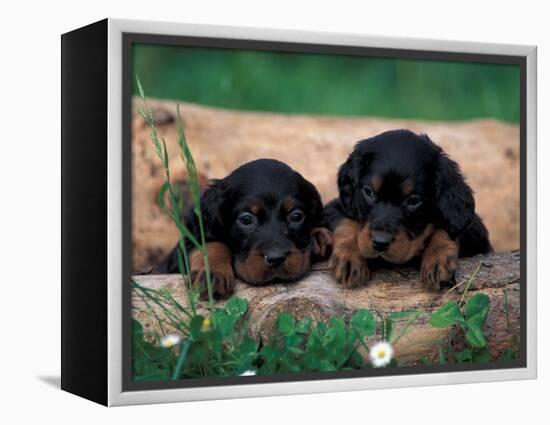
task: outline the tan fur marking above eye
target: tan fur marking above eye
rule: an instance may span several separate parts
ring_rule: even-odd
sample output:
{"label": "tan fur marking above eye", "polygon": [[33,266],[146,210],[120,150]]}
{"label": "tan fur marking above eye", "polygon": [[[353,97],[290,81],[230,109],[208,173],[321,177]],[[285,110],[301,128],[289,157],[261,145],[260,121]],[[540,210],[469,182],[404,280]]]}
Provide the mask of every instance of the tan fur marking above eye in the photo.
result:
{"label": "tan fur marking above eye", "polygon": [[283,202],[282,206],[286,212],[289,212],[295,208],[296,204],[296,203],[295,199],[291,197],[287,197]]}
{"label": "tan fur marking above eye", "polygon": [[408,196],[412,194],[414,190],[414,184],[411,179],[406,179],[402,184],[402,192],[403,196]]}
{"label": "tan fur marking above eye", "polygon": [[371,186],[374,191],[377,192],[381,189],[383,181],[382,177],[378,176],[373,176],[371,180]]}
{"label": "tan fur marking above eye", "polygon": [[247,206],[251,213],[255,214],[253,215],[258,215],[258,214],[261,209],[261,205],[259,202],[252,200],[247,204]]}

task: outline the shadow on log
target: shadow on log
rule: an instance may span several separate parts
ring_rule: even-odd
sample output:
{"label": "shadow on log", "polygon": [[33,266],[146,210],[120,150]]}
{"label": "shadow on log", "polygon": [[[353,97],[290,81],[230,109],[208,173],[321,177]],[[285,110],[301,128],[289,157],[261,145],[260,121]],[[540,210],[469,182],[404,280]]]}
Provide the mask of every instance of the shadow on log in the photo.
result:
{"label": "shadow on log", "polygon": [[[316,320],[325,320],[334,315],[347,319],[359,308],[366,308],[381,316],[400,311],[425,311],[419,318],[395,344],[396,357],[400,364],[415,364],[424,359],[435,359],[438,350],[433,340],[447,341],[450,336],[450,329],[433,328],[429,322],[430,314],[450,300],[466,300],[476,293],[482,292],[489,296],[491,308],[485,330],[491,355],[494,359],[504,350],[511,347],[513,337],[520,338],[520,284],[519,252],[513,251],[461,259],[456,274],[456,283],[454,289],[446,288],[439,292],[428,291],[422,287],[418,272],[412,268],[384,269],[373,273],[372,279],[363,289],[345,290],[334,280],[324,264],[319,264],[305,277],[296,283],[267,285],[262,287],[253,287],[241,282],[237,282],[235,295],[249,300],[249,310],[246,317],[252,334],[266,336],[273,327],[278,313],[285,310],[297,318],[310,317]],[[166,288],[181,305],[187,305],[186,289],[180,275],[140,275],[134,277],[135,281],[143,286],[156,289]],[[139,320],[147,330],[159,332],[154,315],[144,305],[142,300],[134,294],[133,299],[133,317]],[[394,324],[394,335],[398,334],[405,324],[404,320]],[[224,302],[218,302],[217,306],[222,306]],[[207,303],[201,303],[203,309]]]}

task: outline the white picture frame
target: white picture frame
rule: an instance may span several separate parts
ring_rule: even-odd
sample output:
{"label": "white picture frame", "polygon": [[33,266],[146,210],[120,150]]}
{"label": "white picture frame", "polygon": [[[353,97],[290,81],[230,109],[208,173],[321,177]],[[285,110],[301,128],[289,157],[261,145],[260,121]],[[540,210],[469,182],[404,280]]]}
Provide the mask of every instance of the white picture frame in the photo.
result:
{"label": "white picture frame", "polygon": [[[110,406],[281,395],[422,386],[527,379],[534,379],[537,375],[537,287],[536,264],[537,259],[536,186],[536,83],[537,79],[536,46],[494,44],[375,36],[368,35],[308,32],[288,30],[218,26],[108,19],[101,24],[99,31],[107,31],[105,48],[106,60],[106,164],[106,271],[106,317],[105,342],[106,377],[97,380],[101,397],[95,400]],[[197,37],[339,46],[348,46],[442,53],[515,56],[525,61],[525,119],[521,122],[525,130],[525,211],[521,212],[525,220],[525,285],[526,291],[525,332],[527,352],[525,366],[518,368],[457,371],[450,373],[429,373],[337,379],[318,379],[311,381],[277,382],[180,388],[128,390],[123,387],[123,318],[122,307],[125,300],[121,283],[125,278],[121,259],[123,255],[124,215],[122,206],[124,198],[122,166],[124,162],[123,136],[124,110],[123,74],[125,34]],[[67,288],[70,284],[70,272],[63,277]],[[78,389],[64,384],[65,389],[78,393]],[[74,365],[67,375],[78,369]],[[72,334],[63,337],[67,343]],[[68,295],[65,302],[74,302]],[[70,176],[68,171],[63,178]]]}

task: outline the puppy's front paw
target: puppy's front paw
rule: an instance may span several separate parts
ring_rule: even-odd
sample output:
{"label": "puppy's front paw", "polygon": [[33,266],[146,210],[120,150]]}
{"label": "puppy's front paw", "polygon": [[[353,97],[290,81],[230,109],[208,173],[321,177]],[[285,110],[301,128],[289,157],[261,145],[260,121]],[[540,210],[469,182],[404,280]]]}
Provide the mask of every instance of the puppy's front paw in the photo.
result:
{"label": "puppy's front paw", "polygon": [[360,287],[364,286],[370,277],[370,272],[368,268],[367,260],[360,255],[357,251],[353,251],[349,252],[345,252],[333,253],[329,262],[329,267],[334,273],[336,280],[342,284],[344,288],[348,289]]}
{"label": "puppy's front paw", "polygon": [[454,273],[457,267],[457,261],[459,248],[457,242],[451,239],[445,230],[439,229],[432,236],[428,245],[422,255],[421,272],[421,276],[424,286],[429,289],[436,290],[441,289],[441,283],[450,282],[454,276]]}
{"label": "puppy's front paw", "polygon": [[[211,275],[212,291],[214,299],[226,299],[234,292],[234,284],[235,278],[232,269],[230,268],[224,268],[220,270],[211,270]],[[206,271],[203,269],[197,270],[191,270],[191,278],[193,283],[193,287],[199,291],[200,298],[204,300],[208,300],[208,292]]]}
{"label": "puppy's front paw", "polygon": [[424,255],[422,259],[421,270],[421,275],[422,281],[425,287],[432,290],[438,290],[441,288],[441,284],[452,280],[457,267],[457,257],[454,253],[444,252],[432,253],[428,255]]}
{"label": "puppy's front paw", "polygon": [[319,261],[323,261],[329,258],[333,248],[333,235],[328,229],[324,228],[314,228],[311,233],[312,239],[312,258],[314,262]]}
{"label": "puppy's front paw", "polygon": [[[210,242],[206,244],[206,251],[209,261],[213,297],[217,299],[224,299],[229,297],[233,292],[235,279],[231,261],[231,253],[229,249],[225,244],[218,242]],[[199,291],[201,299],[208,299],[207,275],[205,268],[205,263],[199,251],[195,249],[190,256],[191,278],[193,286]]]}

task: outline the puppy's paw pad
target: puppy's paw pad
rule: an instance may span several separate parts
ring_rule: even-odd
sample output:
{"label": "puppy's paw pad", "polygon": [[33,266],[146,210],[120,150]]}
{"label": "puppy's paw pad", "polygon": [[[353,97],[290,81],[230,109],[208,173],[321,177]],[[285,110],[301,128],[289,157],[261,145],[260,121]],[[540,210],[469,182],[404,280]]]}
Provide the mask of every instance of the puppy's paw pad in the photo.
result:
{"label": "puppy's paw pad", "polygon": [[367,261],[357,253],[353,253],[348,255],[335,255],[333,254],[329,262],[329,267],[333,270],[336,280],[342,284],[344,288],[348,289],[360,287],[364,286],[370,277]]}
{"label": "puppy's paw pad", "polygon": [[[233,272],[228,270],[211,270],[210,277],[212,285],[212,291],[214,299],[226,299],[233,293],[235,280]],[[204,300],[208,300],[207,274],[205,270],[191,271],[191,278],[193,283],[193,287],[199,290],[200,298]]]}
{"label": "puppy's paw pad", "polygon": [[423,257],[421,268],[421,276],[424,286],[428,289],[435,290],[439,290],[442,284],[452,280],[457,267],[457,258],[453,255],[442,254]]}

